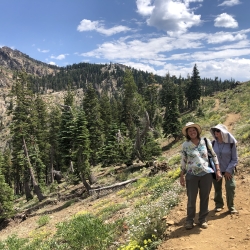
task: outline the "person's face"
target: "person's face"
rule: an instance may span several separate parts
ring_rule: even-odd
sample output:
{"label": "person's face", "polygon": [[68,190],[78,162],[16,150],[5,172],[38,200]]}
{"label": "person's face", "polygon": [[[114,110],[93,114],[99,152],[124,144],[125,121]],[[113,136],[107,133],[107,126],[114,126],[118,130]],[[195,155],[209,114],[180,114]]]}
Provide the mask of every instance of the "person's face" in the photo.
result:
{"label": "person's face", "polygon": [[196,128],[192,127],[191,127],[187,129],[187,133],[190,138],[193,139],[197,138],[198,134]]}
{"label": "person's face", "polygon": [[218,129],[214,129],[214,133],[215,137],[220,138],[221,136],[221,131]]}

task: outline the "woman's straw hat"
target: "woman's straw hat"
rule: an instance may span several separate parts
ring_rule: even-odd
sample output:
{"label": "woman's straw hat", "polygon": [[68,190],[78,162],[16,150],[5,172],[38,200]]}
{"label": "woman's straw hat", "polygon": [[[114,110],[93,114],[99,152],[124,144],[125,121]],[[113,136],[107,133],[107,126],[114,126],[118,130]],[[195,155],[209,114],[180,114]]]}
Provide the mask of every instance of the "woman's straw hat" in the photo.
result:
{"label": "woman's straw hat", "polygon": [[183,127],[182,131],[183,135],[185,135],[186,137],[187,133],[186,132],[187,128],[191,127],[195,127],[198,131],[200,135],[202,130],[201,127],[199,125],[192,122],[190,122],[186,123],[187,124]]}

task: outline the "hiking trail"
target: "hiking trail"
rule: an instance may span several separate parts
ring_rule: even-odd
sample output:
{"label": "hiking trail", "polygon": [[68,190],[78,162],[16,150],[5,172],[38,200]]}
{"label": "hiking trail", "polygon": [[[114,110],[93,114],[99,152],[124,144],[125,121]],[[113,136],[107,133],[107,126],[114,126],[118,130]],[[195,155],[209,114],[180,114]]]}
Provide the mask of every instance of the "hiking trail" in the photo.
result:
{"label": "hiking trail", "polygon": [[[181,196],[181,201],[166,217],[166,223],[169,225],[166,231],[166,240],[157,248],[160,250],[209,250],[250,249],[250,188],[249,190],[250,182],[250,177],[247,169],[243,169],[239,163],[237,168],[238,170],[235,175],[236,184],[235,207],[239,212],[237,215],[231,215],[228,211],[226,206],[221,212],[214,213],[215,204],[213,200],[214,192],[213,187],[210,194],[209,209],[210,211],[208,217],[208,229],[201,229],[196,223],[194,228],[190,230],[186,230],[184,226],[186,215],[186,211],[187,197],[185,191]],[[229,131],[233,131],[233,125],[239,118],[239,114],[228,114],[224,124],[228,127]],[[224,182],[223,180],[223,197],[225,202],[226,202]],[[197,197],[196,211],[199,212],[199,198]],[[198,213],[196,213],[195,222],[198,223]],[[217,99],[215,108],[219,107],[219,102]]]}

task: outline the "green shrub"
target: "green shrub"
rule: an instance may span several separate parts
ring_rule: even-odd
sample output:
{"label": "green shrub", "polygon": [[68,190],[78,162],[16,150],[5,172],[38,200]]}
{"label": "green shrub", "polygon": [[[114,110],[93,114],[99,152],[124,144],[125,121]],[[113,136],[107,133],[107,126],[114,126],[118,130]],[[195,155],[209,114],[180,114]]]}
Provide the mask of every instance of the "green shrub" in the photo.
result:
{"label": "green shrub", "polygon": [[26,249],[24,248],[25,244],[29,241],[27,239],[19,238],[18,239],[17,235],[13,235],[9,236],[5,241],[0,242],[0,249],[13,250],[17,250]]}
{"label": "green shrub", "polygon": [[127,207],[126,204],[121,203],[119,204],[109,203],[108,206],[105,207],[100,210],[96,215],[102,219],[102,220],[106,220],[114,215],[114,213],[118,211]]}
{"label": "green shrub", "polygon": [[179,154],[177,155],[176,155],[170,158],[169,162],[168,162],[170,166],[177,164],[180,164],[181,160],[181,155]]}
{"label": "green shrub", "polygon": [[71,220],[67,222],[58,223],[57,227],[58,229],[56,235],[61,244],[65,245],[65,249],[80,250],[78,249],[93,250],[106,250],[112,241],[113,235],[112,225],[104,224],[102,220],[90,214],[84,214],[75,217]]}
{"label": "green shrub", "polygon": [[41,227],[49,223],[50,217],[47,215],[43,215],[41,216],[40,216],[37,222],[39,226],[40,227]]}

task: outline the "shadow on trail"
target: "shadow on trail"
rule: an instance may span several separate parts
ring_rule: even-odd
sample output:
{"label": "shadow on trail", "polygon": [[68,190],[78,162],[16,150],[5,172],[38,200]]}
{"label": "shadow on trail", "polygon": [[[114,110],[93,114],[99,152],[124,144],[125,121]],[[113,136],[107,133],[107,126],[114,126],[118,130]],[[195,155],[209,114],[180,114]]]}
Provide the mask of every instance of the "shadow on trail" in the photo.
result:
{"label": "shadow on trail", "polygon": [[[192,234],[200,234],[202,231],[207,229],[201,229],[198,223],[198,213],[196,213],[194,226],[193,229],[189,230],[186,230],[184,224],[185,226],[185,222],[186,218],[185,217],[180,219],[180,221],[176,221],[176,225],[178,226],[175,230],[171,231],[171,233],[168,237],[168,239],[179,238],[188,236]],[[217,213],[214,212],[216,211],[210,211],[208,217],[207,215],[208,223],[214,220],[218,220],[223,219],[228,216],[230,216],[230,214],[228,211]]]}
{"label": "shadow on trail", "polygon": [[228,216],[230,217],[230,215],[229,211],[224,210],[226,211],[222,212],[220,212],[210,211],[208,217],[207,216],[208,222],[209,224],[209,221],[217,220],[222,219]]}

